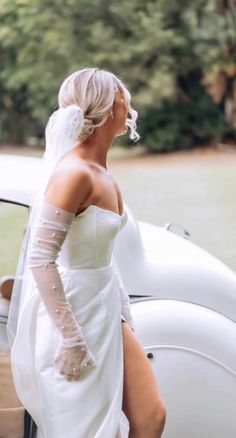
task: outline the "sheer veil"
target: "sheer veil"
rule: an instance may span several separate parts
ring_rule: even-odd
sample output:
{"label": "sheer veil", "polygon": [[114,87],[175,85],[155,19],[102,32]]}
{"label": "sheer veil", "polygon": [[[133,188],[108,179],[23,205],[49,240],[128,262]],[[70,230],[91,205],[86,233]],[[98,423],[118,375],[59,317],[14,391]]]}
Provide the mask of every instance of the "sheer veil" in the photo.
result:
{"label": "sheer veil", "polygon": [[84,114],[82,109],[76,105],[69,105],[54,112],[53,112],[48,121],[45,132],[46,136],[46,146],[44,154],[42,158],[42,168],[39,183],[33,199],[27,224],[25,229],[16,271],[11,300],[7,326],[7,331],[10,349],[13,346],[17,331],[17,327],[25,306],[30,299],[35,289],[35,285],[33,277],[28,267],[28,259],[30,238],[33,232],[35,221],[40,210],[40,206],[43,199],[45,190],[48,182],[53,172],[54,167],[67,151],[73,148],[84,126]]}

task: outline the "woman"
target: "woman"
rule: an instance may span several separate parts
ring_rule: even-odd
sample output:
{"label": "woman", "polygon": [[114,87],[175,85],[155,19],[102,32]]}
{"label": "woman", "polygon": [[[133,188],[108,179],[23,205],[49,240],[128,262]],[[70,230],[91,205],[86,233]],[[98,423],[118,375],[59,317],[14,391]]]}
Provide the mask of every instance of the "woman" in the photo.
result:
{"label": "woman", "polygon": [[112,73],[95,68],[88,68],[71,74],[63,83],[59,92],[59,109],[50,118],[46,129],[45,180],[41,190],[41,201],[34,204],[34,219],[31,225],[28,256],[28,280],[32,275],[33,281],[22,291],[17,327],[11,354],[13,374],[18,395],[38,426],[38,438],[111,438],[127,436],[122,430],[121,415],[122,409],[129,422],[129,438],[156,438],[161,436],[165,422],[165,408],[161,400],[151,366],[141,346],[134,335],[134,327],[128,297],[112,259],[112,251],[116,235],[126,222],[127,214],[124,209],[121,194],[108,169],[107,154],[115,137],[126,133],[128,125],[131,130],[131,138],[138,138],[135,121],[138,114],[130,107],[130,94],[121,81]]}

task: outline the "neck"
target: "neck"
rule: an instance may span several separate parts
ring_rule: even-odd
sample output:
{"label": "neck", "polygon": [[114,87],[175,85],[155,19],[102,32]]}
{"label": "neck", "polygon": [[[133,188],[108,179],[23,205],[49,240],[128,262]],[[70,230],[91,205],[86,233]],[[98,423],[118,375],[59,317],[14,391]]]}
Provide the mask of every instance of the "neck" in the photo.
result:
{"label": "neck", "polygon": [[78,143],[77,148],[79,154],[81,158],[93,161],[105,168],[107,168],[107,155],[110,148],[114,140],[114,135],[108,130],[100,129],[98,128],[89,138],[82,142]]}

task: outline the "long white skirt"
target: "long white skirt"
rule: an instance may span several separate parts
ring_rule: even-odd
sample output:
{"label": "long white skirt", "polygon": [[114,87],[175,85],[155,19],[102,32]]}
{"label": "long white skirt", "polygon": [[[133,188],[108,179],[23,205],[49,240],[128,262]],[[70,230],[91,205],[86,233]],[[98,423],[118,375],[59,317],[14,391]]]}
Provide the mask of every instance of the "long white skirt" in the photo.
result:
{"label": "long white skirt", "polygon": [[18,326],[17,335],[12,349],[11,356],[13,376],[18,396],[23,404],[34,420],[38,429],[38,438],[124,438],[128,436],[128,425],[127,420],[122,411],[123,379],[124,366],[123,357],[123,342],[121,324],[121,305],[117,280],[113,267],[109,266],[105,268],[64,269],[60,272],[65,291],[80,326],[82,326],[84,335],[89,347],[94,354],[97,366],[93,368],[89,366],[85,368],[78,381],[68,381],[59,372],[54,360],[57,349],[60,345],[61,337],[41,300],[36,287],[28,294],[29,298],[24,304]]}

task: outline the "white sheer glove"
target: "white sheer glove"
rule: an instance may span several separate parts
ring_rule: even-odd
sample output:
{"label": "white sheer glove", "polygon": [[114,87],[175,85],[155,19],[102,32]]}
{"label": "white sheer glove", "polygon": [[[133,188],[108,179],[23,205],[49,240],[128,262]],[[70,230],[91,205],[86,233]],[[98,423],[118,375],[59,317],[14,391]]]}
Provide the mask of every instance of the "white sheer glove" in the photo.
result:
{"label": "white sheer glove", "polygon": [[41,210],[36,222],[34,232],[30,242],[29,255],[29,268],[30,268],[43,301],[46,307],[62,337],[62,341],[55,358],[55,362],[59,368],[61,374],[65,374],[66,377],[77,379],[84,368],[88,365],[96,366],[95,359],[88,346],[84,338],[82,328],[78,323],[74,315],[69,302],[65,295],[60,275],[57,268],[56,260],[59,252],[69,230],[74,214],[66,210],[61,209],[44,200],[42,204]]}
{"label": "white sheer glove", "polygon": [[130,327],[134,332],[135,330],[135,325],[133,317],[131,311],[131,306],[129,296],[127,291],[125,287],[124,286],[120,272],[117,264],[113,256],[113,264],[115,268],[117,277],[119,290],[120,294],[121,304],[121,313],[124,317]]}

